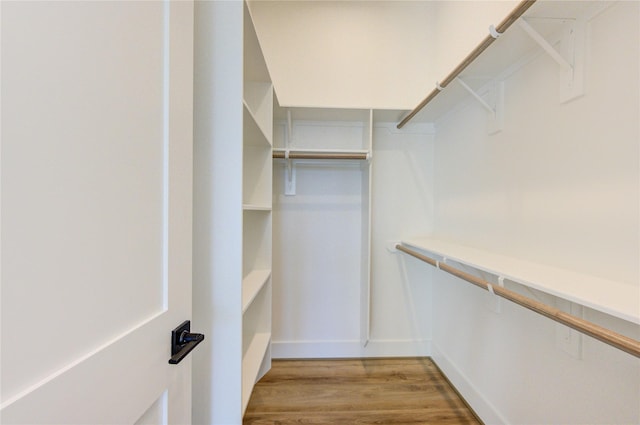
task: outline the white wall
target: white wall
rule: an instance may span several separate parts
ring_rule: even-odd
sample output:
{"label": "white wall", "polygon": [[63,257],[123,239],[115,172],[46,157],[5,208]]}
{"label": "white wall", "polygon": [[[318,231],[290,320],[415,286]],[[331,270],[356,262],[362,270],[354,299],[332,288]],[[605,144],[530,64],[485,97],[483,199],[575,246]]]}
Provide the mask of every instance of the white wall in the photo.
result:
{"label": "white wall", "polygon": [[257,30],[281,105],[354,108],[411,109],[424,97],[424,93],[433,86],[434,34],[434,2],[362,1],[255,1],[251,6]]}
{"label": "white wall", "polygon": [[[638,2],[619,2],[594,19],[589,25],[588,36],[586,95],[565,105],[558,102],[558,67],[547,55],[541,55],[506,80],[505,131],[487,137],[485,111],[471,100],[438,124],[435,148],[435,233],[438,237],[512,256],[618,280],[634,287],[640,286],[640,163],[639,8]],[[505,302],[499,315],[486,308],[486,294],[458,280],[436,272],[433,287],[434,306],[433,356],[488,423],[630,424],[640,422],[640,360],[583,336],[582,359],[573,358],[555,345],[558,324]],[[586,309],[585,317],[639,339],[639,327]]]}
{"label": "white wall", "polygon": [[[394,123],[376,125],[373,135],[374,157],[373,161],[372,244],[372,308],[371,339],[375,342],[409,341],[415,345],[423,341],[425,355],[429,354],[432,324],[432,301],[430,272],[425,273],[423,266],[405,263],[399,255],[391,253],[388,249],[394,242],[420,234],[427,234],[433,231],[433,164],[434,135],[422,132],[397,131]],[[405,355],[412,353],[408,350]]]}
{"label": "white wall", "polygon": [[320,357],[331,356],[336,345],[358,346],[360,338],[360,291],[360,265],[363,260],[360,223],[362,203],[360,166],[356,164],[335,166],[325,163],[320,163],[296,166],[296,196],[284,196],[285,167],[280,164],[274,164],[274,189],[273,302],[273,357],[299,357],[302,349],[310,357]]}

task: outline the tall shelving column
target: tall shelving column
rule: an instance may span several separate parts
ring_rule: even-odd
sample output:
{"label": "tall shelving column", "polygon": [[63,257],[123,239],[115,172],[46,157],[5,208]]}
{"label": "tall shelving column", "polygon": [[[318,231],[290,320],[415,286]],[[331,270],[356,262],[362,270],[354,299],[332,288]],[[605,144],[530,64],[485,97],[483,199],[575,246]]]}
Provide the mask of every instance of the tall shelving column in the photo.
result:
{"label": "tall shelving column", "polygon": [[240,424],[252,390],[257,379],[270,368],[271,351],[272,169],[273,88],[253,24],[249,6],[246,1],[212,1],[195,3],[194,124],[194,251],[193,318],[207,338],[200,349],[193,353],[193,422],[217,425]]}
{"label": "tall shelving column", "polygon": [[243,201],[242,280],[242,414],[245,411],[255,382],[271,368],[271,307],[272,291],[271,287],[272,205],[272,146],[273,124],[273,88],[263,55],[255,31],[249,8],[245,2],[244,9],[243,72]]}

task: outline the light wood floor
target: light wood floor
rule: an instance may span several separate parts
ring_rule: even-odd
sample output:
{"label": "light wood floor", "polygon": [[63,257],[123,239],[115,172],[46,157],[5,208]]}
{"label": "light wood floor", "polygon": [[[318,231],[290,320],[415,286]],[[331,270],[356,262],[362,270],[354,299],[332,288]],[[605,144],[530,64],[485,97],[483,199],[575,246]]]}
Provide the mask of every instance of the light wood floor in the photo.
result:
{"label": "light wood floor", "polygon": [[305,360],[274,360],[270,371],[255,387],[244,418],[243,425],[336,424],[344,425],[357,424],[436,424],[440,425],[459,424],[480,424],[429,358],[391,359]]}

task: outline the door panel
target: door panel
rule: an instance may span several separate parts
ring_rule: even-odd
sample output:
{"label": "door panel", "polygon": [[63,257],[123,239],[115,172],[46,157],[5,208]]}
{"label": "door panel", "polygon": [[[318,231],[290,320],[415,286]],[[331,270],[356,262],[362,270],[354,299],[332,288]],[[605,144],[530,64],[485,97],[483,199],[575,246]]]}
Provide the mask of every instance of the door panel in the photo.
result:
{"label": "door panel", "polygon": [[[170,330],[191,315],[191,248],[192,62],[193,6],[190,2],[1,2],[2,41],[2,247],[2,294],[1,420],[6,423],[135,423],[158,399],[166,421],[176,413],[189,415],[190,408],[172,402],[190,404],[190,359],[176,366],[168,365]],[[171,394],[186,389],[186,395]]]}
{"label": "door panel", "polygon": [[167,423],[166,417],[167,417],[166,407],[167,403],[167,392],[163,392],[162,394],[151,406],[135,423],[135,425],[161,425]]}

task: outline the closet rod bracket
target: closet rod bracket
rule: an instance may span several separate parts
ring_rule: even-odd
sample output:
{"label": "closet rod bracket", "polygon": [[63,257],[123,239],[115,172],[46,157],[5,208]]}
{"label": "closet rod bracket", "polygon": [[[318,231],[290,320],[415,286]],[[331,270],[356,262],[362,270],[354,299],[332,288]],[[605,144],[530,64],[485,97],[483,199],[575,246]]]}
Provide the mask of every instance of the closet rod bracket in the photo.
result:
{"label": "closet rod bracket", "polygon": [[386,245],[387,252],[394,253],[394,254],[398,252],[397,245],[398,245],[402,242],[398,240],[394,240],[396,241],[388,241]]}
{"label": "closet rod bracket", "polygon": [[494,25],[490,25],[489,28],[489,32],[492,38],[493,37],[495,39],[499,38],[503,33],[498,32]]}
{"label": "closet rod bracket", "polygon": [[[489,289],[490,294],[486,294],[486,304],[488,309],[493,312],[499,314],[502,312],[502,301],[501,297],[497,296],[497,295],[493,289],[493,285]],[[500,288],[504,288],[504,276],[498,276],[498,285]]]}
{"label": "closet rod bracket", "polygon": [[285,172],[286,173],[284,185],[286,186],[284,192],[286,196],[296,196],[296,168],[293,163],[293,159],[289,158],[289,151],[288,148],[285,152],[286,169]]}

